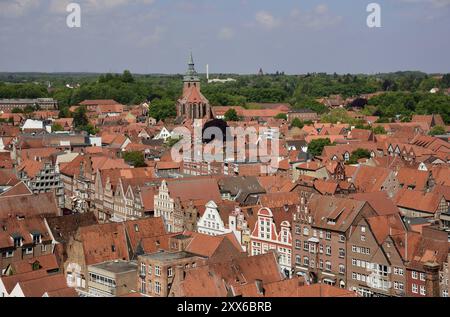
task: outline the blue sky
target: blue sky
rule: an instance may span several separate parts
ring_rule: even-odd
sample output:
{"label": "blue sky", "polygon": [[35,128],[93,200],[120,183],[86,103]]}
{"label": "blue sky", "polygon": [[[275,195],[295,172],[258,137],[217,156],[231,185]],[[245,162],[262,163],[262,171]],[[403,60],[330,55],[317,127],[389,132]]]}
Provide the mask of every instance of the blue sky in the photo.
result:
{"label": "blue sky", "polygon": [[[91,72],[120,72],[127,68],[136,73],[183,73],[189,51],[193,51],[198,71],[203,73],[208,62],[211,72],[256,73],[261,66],[265,72],[284,71],[290,74],[311,72],[370,73],[404,70],[419,70],[429,72],[450,72],[450,0],[212,0],[0,0],[0,71]],[[70,29],[66,25],[66,5],[70,2],[80,3],[82,10],[82,27]],[[366,7],[371,1],[381,4],[382,28],[368,28]]]}

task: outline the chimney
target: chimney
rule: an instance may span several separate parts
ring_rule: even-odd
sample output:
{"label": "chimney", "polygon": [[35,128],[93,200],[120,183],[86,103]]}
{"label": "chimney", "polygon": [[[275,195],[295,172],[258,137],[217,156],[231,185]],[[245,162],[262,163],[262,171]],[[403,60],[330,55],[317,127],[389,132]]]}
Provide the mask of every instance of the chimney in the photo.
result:
{"label": "chimney", "polygon": [[438,263],[434,262],[428,262],[424,264],[424,268],[426,273],[426,282],[425,280],[426,296],[429,297],[440,297],[439,273],[440,266]]}

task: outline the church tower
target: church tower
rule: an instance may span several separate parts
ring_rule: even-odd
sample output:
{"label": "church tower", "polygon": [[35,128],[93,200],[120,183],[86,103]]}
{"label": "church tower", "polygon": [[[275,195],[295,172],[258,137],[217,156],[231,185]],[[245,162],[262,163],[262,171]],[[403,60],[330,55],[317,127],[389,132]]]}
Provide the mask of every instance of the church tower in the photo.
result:
{"label": "church tower", "polygon": [[183,79],[183,93],[181,97],[177,103],[177,114],[178,118],[189,119],[208,119],[212,118],[211,107],[208,100],[201,94],[200,79],[195,69],[195,65],[192,53],[191,53],[189,58],[188,65],[188,69]]}

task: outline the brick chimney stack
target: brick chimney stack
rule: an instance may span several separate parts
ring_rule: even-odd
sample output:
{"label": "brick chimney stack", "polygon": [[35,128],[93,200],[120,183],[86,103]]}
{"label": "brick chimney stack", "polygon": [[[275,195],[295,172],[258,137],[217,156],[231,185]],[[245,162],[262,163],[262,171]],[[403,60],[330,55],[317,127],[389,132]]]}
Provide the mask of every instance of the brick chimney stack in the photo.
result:
{"label": "brick chimney stack", "polygon": [[438,263],[434,262],[428,262],[424,264],[424,268],[426,273],[426,280],[425,284],[426,290],[426,296],[429,297],[440,297],[439,273],[440,266]]}

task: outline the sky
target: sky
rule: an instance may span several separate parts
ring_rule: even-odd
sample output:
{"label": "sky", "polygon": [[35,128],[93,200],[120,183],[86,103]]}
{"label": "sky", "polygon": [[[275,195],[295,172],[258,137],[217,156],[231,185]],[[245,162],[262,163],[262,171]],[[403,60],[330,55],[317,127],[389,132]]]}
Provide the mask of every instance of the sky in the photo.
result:
{"label": "sky", "polygon": [[[266,72],[284,71],[288,74],[302,74],[310,72],[365,73],[390,72],[404,70],[418,70],[430,73],[450,72],[450,0],[160,0],[0,0],[0,72],[121,72],[127,68],[134,73],[181,73],[185,72],[189,51],[193,52],[197,71],[203,73],[208,63],[212,73],[233,73],[248,74],[257,73],[261,67]],[[70,1],[81,6],[81,28],[69,28],[65,22],[69,13],[65,10]],[[381,9],[381,28],[367,27],[367,4],[377,2]]]}

